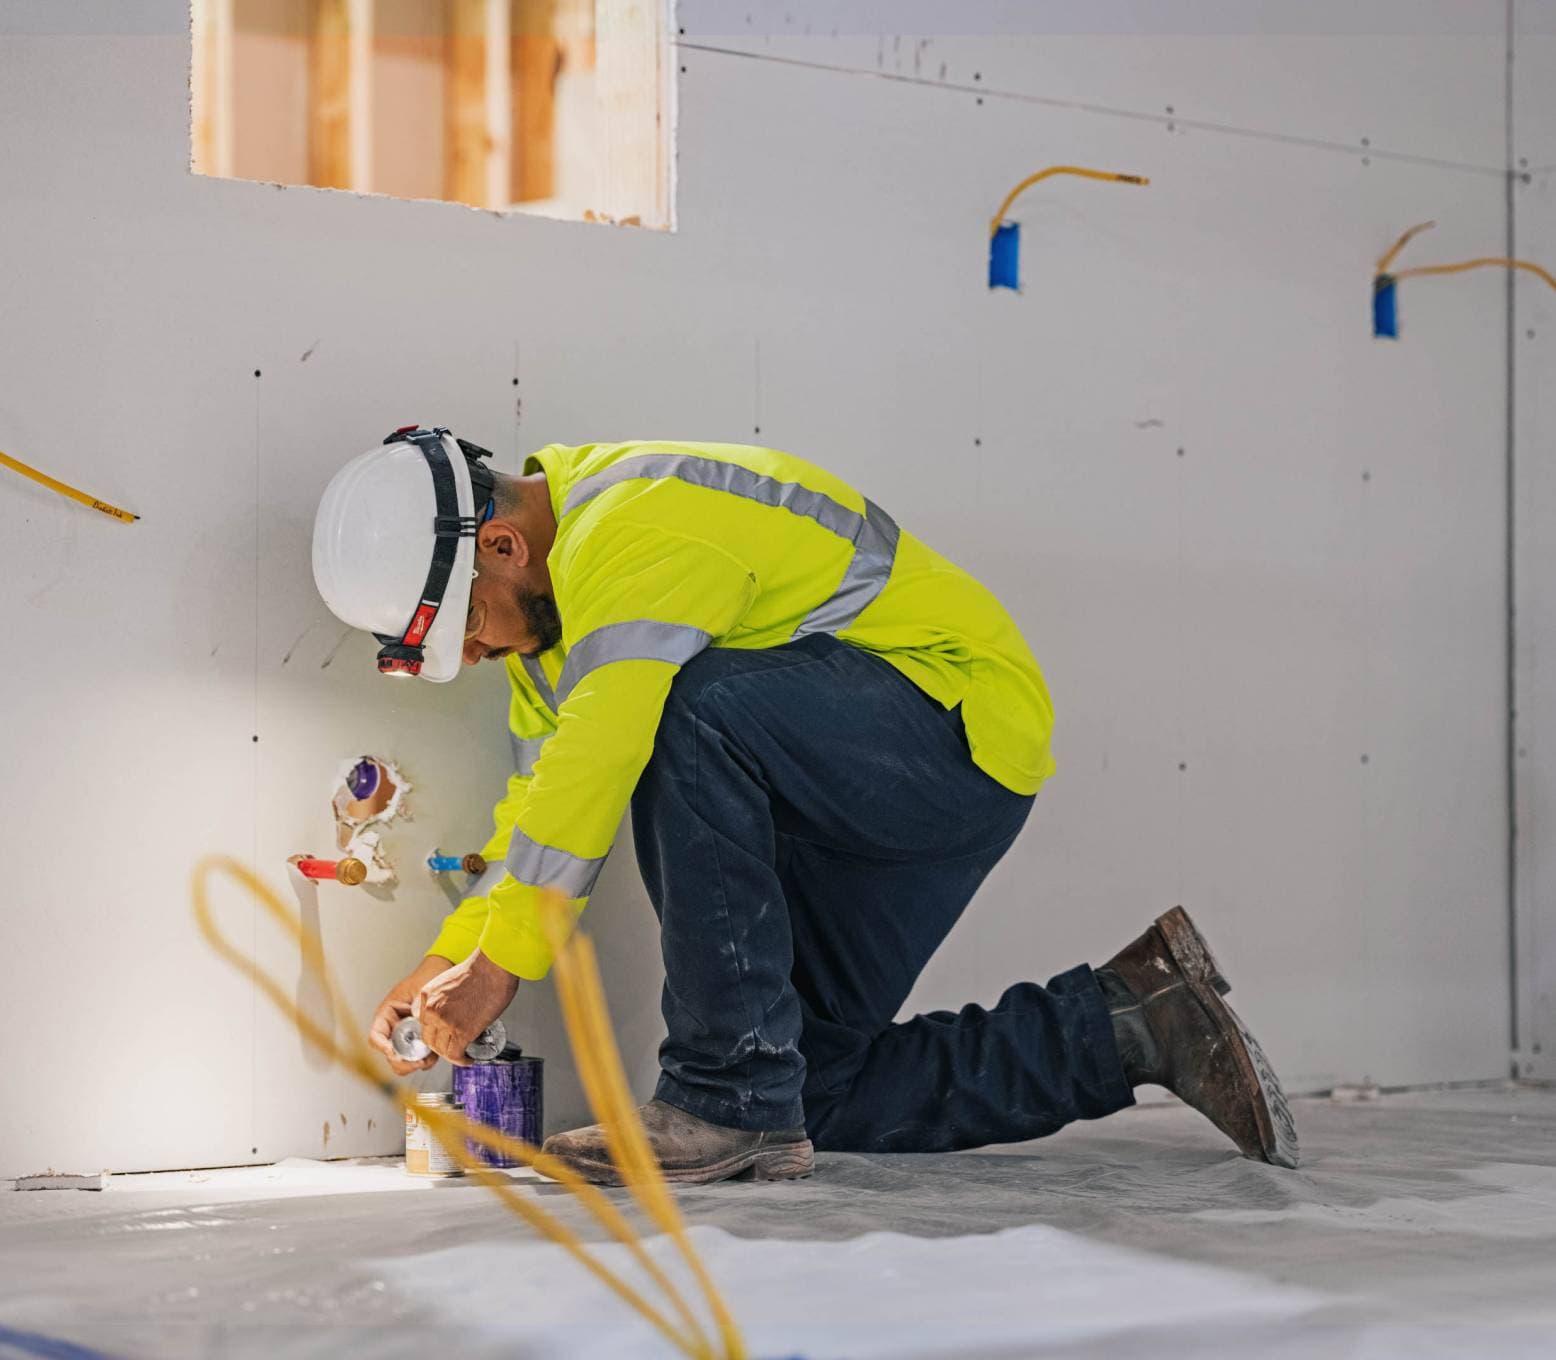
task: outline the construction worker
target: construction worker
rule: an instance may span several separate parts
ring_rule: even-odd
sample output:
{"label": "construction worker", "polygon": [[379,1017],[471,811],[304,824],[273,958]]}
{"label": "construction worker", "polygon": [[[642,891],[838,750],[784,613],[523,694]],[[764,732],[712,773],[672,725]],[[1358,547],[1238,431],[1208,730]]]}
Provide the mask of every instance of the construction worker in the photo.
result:
{"label": "construction worker", "polygon": [[[340,620],[379,635],[383,672],[447,682],[465,665],[500,660],[511,679],[510,732],[515,765],[483,855],[492,866],[449,917],[421,964],[387,992],[370,1037],[397,1074],[431,1064],[400,1062],[388,1040],[398,1018],[416,1013],[432,1052],[460,1064],[467,1043],[510,1004],[520,980],[543,979],[552,960],[536,911],[539,889],[554,885],[581,911],[630,801],[638,863],[659,921],[665,976],[660,1080],[640,1117],[669,1181],[808,1175],[815,1149],[939,1151],[1030,1139],[1133,1104],[1132,1087],[1160,1083],[1212,1120],[1249,1157],[1294,1167],[1297,1139],[1281,1089],[1255,1041],[1222,999],[1228,984],[1182,909],[1171,910],[1109,962],[1011,986],[994,1006],[895,1019],[916,978],[1026,821],[1038,789],[1052,772],[1050,700],[1036,660],[995,596],[835,475],[791,455],[747,446],[649,442],[542,448],[515,478],[490,470],[484,451],[443,431],[407,427],[342,468],[323,493],[312,553],[319,592]],[[551,1136],[544,1150],[597,1182],[616,1179],[599,1126]]]}

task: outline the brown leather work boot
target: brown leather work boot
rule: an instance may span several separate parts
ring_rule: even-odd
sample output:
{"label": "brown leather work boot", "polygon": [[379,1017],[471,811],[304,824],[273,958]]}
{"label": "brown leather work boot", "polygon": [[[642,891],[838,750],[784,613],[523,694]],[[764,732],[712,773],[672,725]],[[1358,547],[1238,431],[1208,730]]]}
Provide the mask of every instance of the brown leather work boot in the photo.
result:
{"label": "brown leather work boot", "polygon": [[[734,1178],[772,1180],[808,1177],[814,1169],[814,1150],[803,1129],[778,1132],[750,1132],[712,1124],[656,1098],[638,1110],[652,1150],[668,1182],[699,1184]],[[594,1183],[622,1185],[622,1176],[610,1159],[602,1125],[595,1125],[548,1137],[541,1151]]]}
{"label": "brown leather work boot", "polygon": [[1176,907],[1095,973],[1107,1002],[1127,1079],[1131,1085],[1161,1084],[1212,1121],[1248,1157],[1291,1169],[1298,1165],[1298,1142],[1293,1118],[1277,1078],[1257,1041],[1222,998],[1230,989],[1203,938],[1182,907]]}

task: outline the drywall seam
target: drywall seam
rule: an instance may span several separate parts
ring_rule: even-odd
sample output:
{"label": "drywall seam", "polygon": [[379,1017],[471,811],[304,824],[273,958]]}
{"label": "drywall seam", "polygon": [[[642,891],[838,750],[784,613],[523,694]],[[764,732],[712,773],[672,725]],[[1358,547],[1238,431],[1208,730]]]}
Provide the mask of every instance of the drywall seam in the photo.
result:
{"label": "drywall seam", "polygon": [[[1516,1078],[1520,1045],[1520,968],[1518,944],[1519,925],[1517,724],[1516,537],[1516,271],[1508,269],[1505,284],[1505,331],[1506,363],[1504,475],[1506,504],[1505,581],[1506,719],[1505,741],[1507,818],[1507,912],[1510,1064]],[[1516,259],[1516,216],[1514,120],[1515,0],[1506,0],[1505,121],[1505,252],[1508,259]]]}
{"label": "drywall seam", "polygon": [[1322,139],[1152,113],[985,86],[930,79],[888,71],[839,66],[809,60],[683,41],[676,43],[677,49],[762,61],[840,75],[880,79],[955,94],[1010,101],[1165,126],[1171,124],[1181,128],[1357,156],[1363,154],[1373,158],[1481,176],[1504,176],[1504,166],[1489,166]]}

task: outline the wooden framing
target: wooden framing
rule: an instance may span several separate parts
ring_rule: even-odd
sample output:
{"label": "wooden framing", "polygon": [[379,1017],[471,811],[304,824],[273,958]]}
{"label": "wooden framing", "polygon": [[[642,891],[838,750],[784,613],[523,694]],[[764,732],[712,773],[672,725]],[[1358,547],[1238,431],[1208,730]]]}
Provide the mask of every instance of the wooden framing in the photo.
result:
{"label": "wooden framing", "polygon": [[372,186],[371,60],[373,37],[373,0],[314,0],[310,47],[309,182],[315,186],[369,191]]}
{"label": "wooden framing", "polygon": [[[555,83],[562,67],[564,50],[558,32],[558,0],[514,0],[512,26],[513,115],[511,201],[518,203],[550,199],[556,194],[555,142],[556,138]],[[568,0],[576,6],[581,0]]]}
{"label": "wooden framing", "polygon": [[193,0],[192,13],[191,107],[192,115],[192,170],[198,174],[231,177],[234,167],[233,0]]}
{"label": "wooden framing", "polygon": [[447,101],[445,175],[445,196],[454,200],[488,208],[506,207],[511,200],[512,97],[510,59],[510,0],[452,0],[446,78]]}
{"label": "wooden framing", "polygon": [[671,227],[668,140],[670,84],[666,68],[668,0],[595,0],[596,82],[599,122],[600,210],[608,220],[664,228]]}
{"label": "wooden framing", "polygon": [[[272,13],[286,16],[283,28],[264,26],[271,11],[230,0],[192,0],[191,159],[195,171],[216,175],[246,175],[362,192],[374,190],[373,79],[394,69],[391,122],[377,134],[384,175],[402,193],[442,197],[494,210],[530,203],[560,215],[661,228],[672,227],[669,134],[674,85],[670,77],[668,26],[672,0],[427,0],[395,12],[380,51],[373,13],[382,0],[290,0]],[[277,34],[294,41],[243,46],[250,26],[270,40]],[[306,78],[306,118],[295,107]],[[245,126],[234,128],[236,108]]]}

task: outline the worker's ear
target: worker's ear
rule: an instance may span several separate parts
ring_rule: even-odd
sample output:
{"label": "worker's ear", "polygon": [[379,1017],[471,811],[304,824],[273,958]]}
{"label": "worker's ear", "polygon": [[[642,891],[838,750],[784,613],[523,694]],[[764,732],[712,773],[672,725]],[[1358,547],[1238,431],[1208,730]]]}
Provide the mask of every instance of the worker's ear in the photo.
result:
{"label": "worker's ear", "polygon": [[503,565],[513,567],[525,567],[530,559],[530,550],[527,538],[509,523],[500,519],[494,519],[481,526],[477,538],[478,559],[499,559]]}

